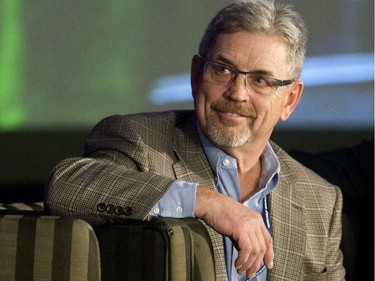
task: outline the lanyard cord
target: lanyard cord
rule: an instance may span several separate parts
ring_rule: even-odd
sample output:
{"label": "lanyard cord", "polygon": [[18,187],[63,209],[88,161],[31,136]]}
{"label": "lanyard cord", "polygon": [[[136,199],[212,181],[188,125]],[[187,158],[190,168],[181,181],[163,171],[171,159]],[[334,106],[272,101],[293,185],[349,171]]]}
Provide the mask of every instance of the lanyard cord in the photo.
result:
{"label": "lanyard cord", "polygon": [[[268,205],[267,201],[267,197],[266,195],[263,199],[263,209],[262,216],[265,223],[267,229],[272,236],[272,229],[269,216]],[[256,272],[255,277],[262,273],[266,268],[265,264],[263,263],[259,270]],[[251,279],[246,279],[249,280]]]}
{"label": "lanyard cord", "polygon": [[266,195],[263,199],[264,204],[263,205],[263,211],[262,215],[266,226],[270,234],[272,235],[272,229],[270,221],[269,213],[268,208],[267,197]]}

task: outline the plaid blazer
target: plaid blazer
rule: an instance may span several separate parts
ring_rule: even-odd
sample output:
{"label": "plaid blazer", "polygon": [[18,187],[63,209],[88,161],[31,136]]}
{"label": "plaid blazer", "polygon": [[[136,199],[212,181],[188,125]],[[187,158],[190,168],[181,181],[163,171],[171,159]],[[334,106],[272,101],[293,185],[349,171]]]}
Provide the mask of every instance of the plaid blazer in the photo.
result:
{"label": "plaid blazer", "polygon": [[[98,225],[118,221],[124,218],[147,219],[149,211],[161,198],[175,179],[197,183],[215,188],[215,177],[201,145],[197,130],[197,121],[193,110],[138,114],[123,116],[113,116],[105,119],[97,125],[86,140],[84,157],[67,159],[58,164],[52,174],[46,196],[46,204],[52,214],[84,219],[94,225]],[[341,219],[342,197],[339,189],[331,185],[310,170],[301,165],[275,144],[270,142],[281,163],[281,171],[278,185],[268,198],[272,228],[275,256],[273,269],[269,271],[267,281],[320,280],[344,280],[345,271],[342,264],[343,258],[339,246],[341,238]],[[215,255],[217,280],[226,280],[225,262],[222,237],[207,225],[211,237]],[[102,203],[113,206],[114,211],[105,212],[98,207]]]}

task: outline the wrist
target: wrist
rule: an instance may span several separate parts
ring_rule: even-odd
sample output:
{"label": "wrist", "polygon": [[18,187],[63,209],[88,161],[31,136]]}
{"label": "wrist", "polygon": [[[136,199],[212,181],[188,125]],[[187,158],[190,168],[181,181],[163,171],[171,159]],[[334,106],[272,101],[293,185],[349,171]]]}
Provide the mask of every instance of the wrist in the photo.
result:
{"label": "wrist", "polygon": [[209,188],[205,187],[197,187],[196,192],[196,201],[194,214],[196,218],[202,219],[206,216],[207,210],[207,206],[211,206],[210,201],[211,201],[213,197],[217,192]]}

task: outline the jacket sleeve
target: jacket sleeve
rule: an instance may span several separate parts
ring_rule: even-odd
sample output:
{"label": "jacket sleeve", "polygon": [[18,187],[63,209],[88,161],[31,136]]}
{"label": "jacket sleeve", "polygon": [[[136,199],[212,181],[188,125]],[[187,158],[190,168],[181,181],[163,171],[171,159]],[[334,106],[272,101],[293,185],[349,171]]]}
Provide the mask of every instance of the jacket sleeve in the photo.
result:
{"label": "jacket sleeve", "polygon": [[[98,225],[115,222],[124,219],[146,219],[150,210],[166,192],[175,179],[171,170],[172,154],[168,151],[160,149],[150,149],[145,138],[152,137],[153,131],[146,132],[147,129],[143,128],[134,122],[125,122],[120,116],[104,120],[93,130],[86,142],[85,149],[85,157],[66,159],[59,163],[53,171],[46,188],[45,199],[47,210],[54,215],[61,215],[84,219],[93,225]],[[139,127],[143,129],[143,134],[139,133]],[[163,131],[163,127],[158,129]],[[159,141],[158,145],[162,146]]]}
{"label": "jacket sleeve", "polygon": [[327,268],[327,280],[338,281],[345,280],[345,270],[343,266],[343,257],[342,252],[340,249],[340,245],[342,233],[342,203],[343,205],[341,190],[336,186],[336,199],[334,207],[329,233],[328,241],[327,262],[326,264]]}

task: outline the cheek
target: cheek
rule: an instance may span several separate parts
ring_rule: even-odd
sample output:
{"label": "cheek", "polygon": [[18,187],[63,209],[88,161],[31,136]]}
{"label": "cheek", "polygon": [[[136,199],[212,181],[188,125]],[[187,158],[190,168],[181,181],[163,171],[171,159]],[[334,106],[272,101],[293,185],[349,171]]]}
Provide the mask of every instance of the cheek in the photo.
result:
{"label": "cheek", "polygon": [[208,109],[207,107],[208,105],[207,99],[205,93],[205,92],[202,88],[201,91],[198,92],[194,99],[194,106],[195,110],[198,120],[199,123],[202,128],[202,130],[205,126],[206,113]]}
{"label": "cheek", "polygon": [[194,99],[194,106],[197,113],[201,114],[205,104],[206,104],[206,98],[203,90],[200,90],[197,94]]}
{"label": "cheek", "polygon": [[255,109],[257,114],[257,117],[254,123],[255,125],[267,127],[274,127],[280,118],[282,111],[282,107],[280,104],[280,100],[274,97],[270,97],[269,99],[265,99],[260,101],[254,102],[253,103]]}
{"label": "cheek", "polygon": [[216,96],[215,92],[212,88],[212,87],[208,85],[202,84],[202,85],[194,99],[194,103],[195,107],[196,110],[200,111],[201,114],[209,110],[210,104],[215,100]]}
{"label": "cheek", "polygon": [[279,95],[277,94],[271,97],[269,101],[268,108],[269,106],[269,114],[271,114],[274,118],[275,119],[279,120],[283,111],[283,109],[285,101],[284,95],[283,95],[280,93]]}

